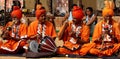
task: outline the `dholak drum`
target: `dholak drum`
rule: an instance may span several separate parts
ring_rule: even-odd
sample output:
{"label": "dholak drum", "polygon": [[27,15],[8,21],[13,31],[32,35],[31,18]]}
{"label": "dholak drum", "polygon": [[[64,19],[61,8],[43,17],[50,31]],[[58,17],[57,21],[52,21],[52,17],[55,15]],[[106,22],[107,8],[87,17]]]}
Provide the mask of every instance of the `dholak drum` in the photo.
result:
{"label": "dholak drum", "polygon": [[35,52],[40,52],[38,51],[47,52],[51,52],[55,53],[57,50],[57,48],[53,39],[48,36],[46,36],[42,39],[41,40],[40,44],[38,44],[38,42],[34,40],[30,42],[30,43],[29,47],[30,51]]}

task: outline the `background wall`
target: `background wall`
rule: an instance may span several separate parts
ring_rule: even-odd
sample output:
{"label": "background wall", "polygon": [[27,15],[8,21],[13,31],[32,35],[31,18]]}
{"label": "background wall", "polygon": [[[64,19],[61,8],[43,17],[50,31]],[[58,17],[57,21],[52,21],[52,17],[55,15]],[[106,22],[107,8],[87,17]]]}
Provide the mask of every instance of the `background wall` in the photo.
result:
{"label": "background wall", "polygon": [[[87,7],[91,6],[91,8],[92,6],[94,10],[97,9],[97,0],[82,0],[82,4],[84,5],[84,9]],[[25,5],[26,3],[25,8],[28,9],[34,9],[35,1],[36,0],[25,0]],[[49,8],[47,3],[49,3],[49,1],[47,0],[40,0],[40,1],[46,9],[48,12],[49,10]],[[73,3],[78,4],[79,4],[78,1],[80,0],[73,0]],[[53,0],[53,3],[54,3],[55,0]],[[53,4],[53,8],[55,5]]]}
{"label": "background wall", "polygon": [[[97,8],[97,0],[82,0],[82,3],[84,7],[84,9],[88,7],[92,7],[95,11]],[[74,5],[75,4],[79,4],[79,1],[78,3],[79,0],[73,0]]]}

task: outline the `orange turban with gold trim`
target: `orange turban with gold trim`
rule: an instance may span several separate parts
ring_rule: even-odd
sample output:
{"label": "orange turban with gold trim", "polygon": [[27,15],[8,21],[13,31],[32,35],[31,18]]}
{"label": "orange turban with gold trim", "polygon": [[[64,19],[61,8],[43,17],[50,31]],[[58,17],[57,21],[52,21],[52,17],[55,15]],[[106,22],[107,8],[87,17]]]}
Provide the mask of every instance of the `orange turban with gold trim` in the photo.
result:
{"label": "orange turban with gold trim", "polygon": [[103,17],[107,15],[109,15],[113,16],[114,14],[114,10],[113,12],[114,7],[114,3],[111,1],[106,0],[105,2],[104,0],[105,5],[104,10],[103,8],[102,13]]}
{"label": "orange turban with gold trim", "polygon": [[42,10],[36,10],[36,11],[35,13],[37,18],[38,20],[41,15],[46,13],[46,10],[44,9],[40,9]]}
{"label": "orange turban with gold trim", "polygon": [[16,18],[20,20],[22,17],[22,12],[19,7],[20,6],[15,6],[14,5],[13,10],[11,14],[12,17],[18,17]]}
{"label": "orange turban with gold trim", "polygon": [[82,20],[83,16],[84,18],[84,14],[82,10],[82,9],[77,6],[75,6],[73,7],[72,16],[78,20]]}

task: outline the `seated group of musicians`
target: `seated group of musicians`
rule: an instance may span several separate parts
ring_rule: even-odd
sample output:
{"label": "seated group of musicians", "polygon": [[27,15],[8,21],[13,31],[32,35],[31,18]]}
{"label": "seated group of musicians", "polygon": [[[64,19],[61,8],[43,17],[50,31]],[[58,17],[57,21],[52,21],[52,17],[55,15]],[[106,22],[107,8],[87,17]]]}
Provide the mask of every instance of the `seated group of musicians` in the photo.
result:
{"label": "seated group of musicians", "polygon": [[[102,12],[103,20],[99,21],[95,26],[94,31],[92,38],[92,40],[90,43],[90,28],[89,23],[84,23],[82,19],[83,19],[84,15],[84,14],[81,8],[77,6],[73,6],[72,13],[72,17],[73,17],[72,21],[65,21],[58,34],[58,38],[64,42],[62,47],[58,47],[56,51],[54,51],[58,54],[64,54],[62,55],[70,54],[84,56],[87,54],[89,54],[99,56],[110,56],[119,52],[120,46],[120,31],[118,25],[118,24],[114,19],[113,21],[112,17],[114,14],[113,8],[109,2],[107,1],[109,5],[106,5]],[[42,6],[38,4],[36,8],[36,13],[35,11],[36,19],[28,26],[25,24],[23,22],[22,24],[20,19],[22,18],[22,12],[18,6],[14,6],[13,9],[13,11],[11,13],[12,21],[7,23],[5,27],[3,28],[3,32],[2,36],[4,40],[5,39],[8,41],[4,42],[0,41],[0,53],[3,54],[7,54],[11,53],[13,54],[23,51],[21,50],[25,50],[25,52],[28,52],[29,48],[29,42],[32,40],[36,40],[40,45],[41,43],[41,39],[45,37],[45,36],[49,36],[50,37],[54,40],[55,39],[57,35],[56,34],[55,29],[52,23],[46,20],[46,11]],[[89,22],[89,19],[88,20]]]}

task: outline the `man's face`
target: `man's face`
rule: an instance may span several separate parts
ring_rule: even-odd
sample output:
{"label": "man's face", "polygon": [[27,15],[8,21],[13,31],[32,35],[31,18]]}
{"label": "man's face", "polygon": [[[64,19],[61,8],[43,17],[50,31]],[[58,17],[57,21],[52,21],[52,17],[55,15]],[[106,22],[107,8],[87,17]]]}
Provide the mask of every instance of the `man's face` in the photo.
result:
{"label": "man's face", "polygon": [[112,16],[108,14],[104,16],[104,20],[111,20],[112,18]]}
{"label": "man's face", "polygon": [[42,14],[39,18],[40,23],[41,22],[45,22],[44,21],[46,17],[46,14]]}
{"label": "man's face", "polygon": [[75,23],[78,23],[82,21],[75,18],[74,17],[73,15],[73,20],[71,20]]}
{"label": "man's face", "polygon": [[12,17],[12,21],[16,24],[20,21],[15,17],[13,19]]}
{"label": "man's face", "polygon": [[86,9],[86,13],[87,15],[91,15],[93,13],[88,9]]}

